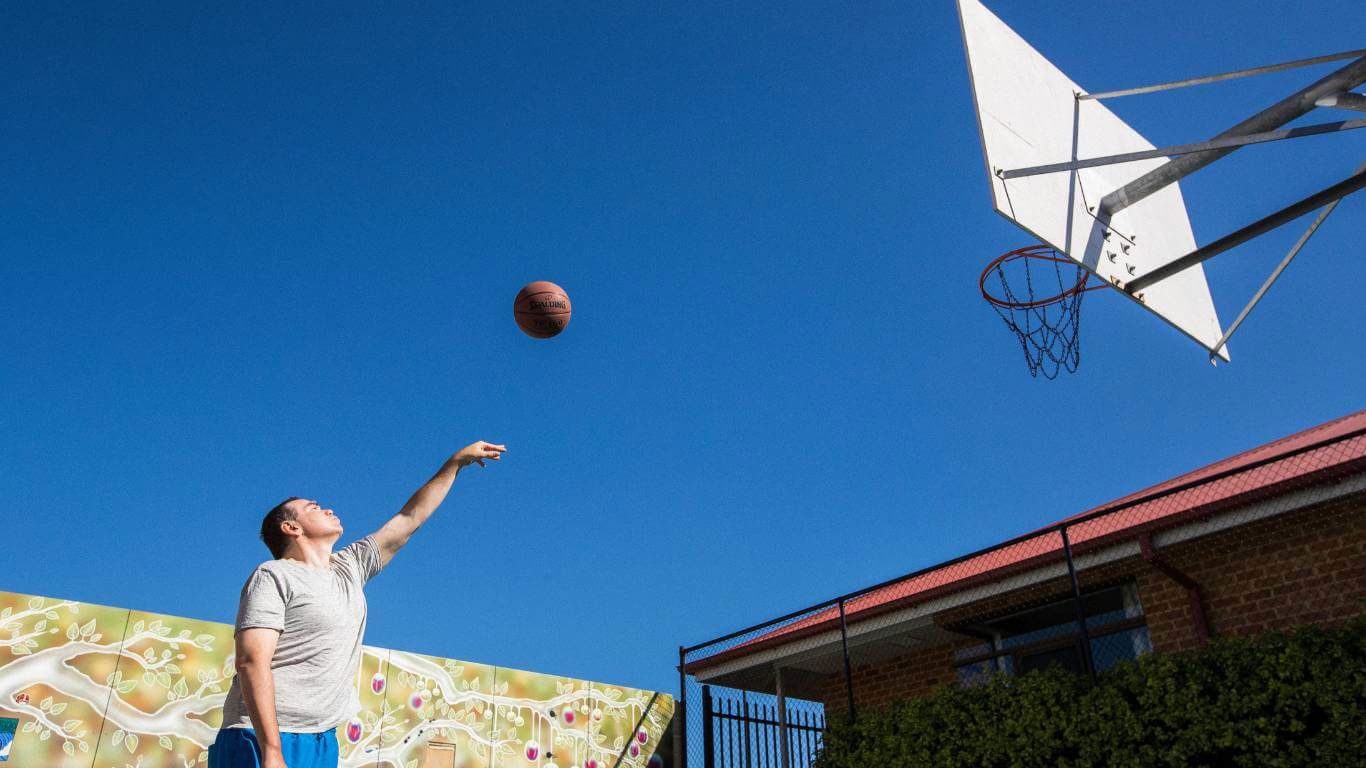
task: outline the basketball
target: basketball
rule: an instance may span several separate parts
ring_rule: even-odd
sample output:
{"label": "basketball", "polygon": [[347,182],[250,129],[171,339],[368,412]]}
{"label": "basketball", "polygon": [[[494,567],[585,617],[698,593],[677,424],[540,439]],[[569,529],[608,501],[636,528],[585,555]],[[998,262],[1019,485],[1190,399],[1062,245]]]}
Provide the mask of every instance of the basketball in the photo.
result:
{"label": "basketball", "polygon": [[548,281],[535,281],[528,284],[519,291],[514,301],[514,317],[520,329],[529,336],[540,339],[552,338],[562,332],[571,319],[571,303],[566,293],[560,286]]}

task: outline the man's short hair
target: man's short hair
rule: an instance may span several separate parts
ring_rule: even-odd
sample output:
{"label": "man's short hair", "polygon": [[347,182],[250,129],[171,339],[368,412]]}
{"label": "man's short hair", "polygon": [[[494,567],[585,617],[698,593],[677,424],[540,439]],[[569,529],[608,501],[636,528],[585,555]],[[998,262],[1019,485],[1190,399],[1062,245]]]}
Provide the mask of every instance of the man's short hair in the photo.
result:
{"label": "man's short hair", "polygon": [[281,559],[289,543],[289,537],[285,535],[281,527],[282,523],[297,520],[297,514],[288,505],[302,497],[292,496],[285,499],[267,513],[262,524],[260,534],[262,540],[268,548],[275,559]]}

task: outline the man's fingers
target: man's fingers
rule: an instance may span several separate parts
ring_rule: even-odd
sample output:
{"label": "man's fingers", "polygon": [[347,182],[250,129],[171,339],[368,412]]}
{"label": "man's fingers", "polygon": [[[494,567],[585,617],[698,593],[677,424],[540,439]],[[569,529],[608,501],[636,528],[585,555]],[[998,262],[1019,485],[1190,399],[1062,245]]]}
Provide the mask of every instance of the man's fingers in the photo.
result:
{"label": "man's fingers", "polygon": [[483,460],[500,460],[502,455],[507,449],[505,445],[494,444],[480,440],[461,450],[462,455],[467,456],[467,461],[471,463],[478,463],[481,467],[486,466]]}

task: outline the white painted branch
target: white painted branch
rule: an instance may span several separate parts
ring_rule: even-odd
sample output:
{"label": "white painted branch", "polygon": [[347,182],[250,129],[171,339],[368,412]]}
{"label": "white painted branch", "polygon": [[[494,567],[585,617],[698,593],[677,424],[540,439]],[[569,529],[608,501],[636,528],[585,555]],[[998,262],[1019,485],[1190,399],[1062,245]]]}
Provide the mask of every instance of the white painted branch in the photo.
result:
{"label": "white painted branch", "polygon": [[3,620],[5,627],[11,623],[21,621],[29,616],[44,615],[49,612],[58,612],[60,608],[73,606],[77,603],[70,601],[64,601],[60,603],[52,606],[47,606],[37,609],[29,609],[11,615]]}
{"label": "white painted branch", "polygon": [[203,748],[212,743],[217,730],[191,715],[202,715],[221,706],[224,696],[195,699],[187,698],[168,703],[151,714],[134,707],[117,696],[108,697],[108,686],[100,685],[65,662],[88,653],[117,653],[118,643],[99,645],[86,642],[72,642],[26,656],[0,668],[0,697],[11,702],[15,692],[35,680],[39,680],[65,695],[81,700],[97,712],[104,710],[104,700],[110,702],[104,716],[111,725],[128,732],[190,739]]}
{"label": "white painted branch", "polygon": [[[583,698],[585,694],[590,698],[612,709],[625,708],[632,705],[639,707],[643,706],[643,702],[638,698],[624,698],[618,701],[607,697],[597,690],[589,688],[560,695],[550,700],[537,700],[501,697],[496,697],[499,705],[518,706],[535,710],[542,708],[558,708],[569,702]],[[401,669],[436,681],[448,703],[461,697],[462,693],[454,690],[454,685],[447,685],[452,679],[449,672],[442,667],[425,659],[393,650],[389,657],[390,667],[397,666]],[[493,699],[491,694],[486,699],[482,694],[478,698],[482,700]]]}
{"label": "white painted branch", "polygon": [[32,706],[31,704],[17,704],[17,706],[6,705],[7,710],[11,708],[30,713],[37,720],[49,730],[65,741],[80,741],[77,737],[68,734],[59,726],[47,718],[46,713],[43,713],[40,708]]}
{"label": "white painted branch", "polygon": [[8,640],[0,641],[0,648],[15,647],[27,640],[46,633],[42,632],[35,631],[35,632],[25,635],[17,635]]}

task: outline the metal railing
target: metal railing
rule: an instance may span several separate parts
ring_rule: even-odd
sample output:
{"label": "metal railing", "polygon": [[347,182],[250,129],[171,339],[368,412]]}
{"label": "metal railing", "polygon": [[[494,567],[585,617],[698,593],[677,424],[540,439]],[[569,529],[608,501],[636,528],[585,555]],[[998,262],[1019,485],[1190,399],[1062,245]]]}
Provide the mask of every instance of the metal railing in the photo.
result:
{"label": "metal railing", "polygon": [[738,698],[734,695],[714,696],[710,685],[701,688],[702,704],[702,729],[704,768],[731,766],[739,768],[788,768],[793,765],[809,765],[819,750],[825,727],[824,715],[820,711],[786,706],[786,702],[757,700],[746,692],[740,691]]}

